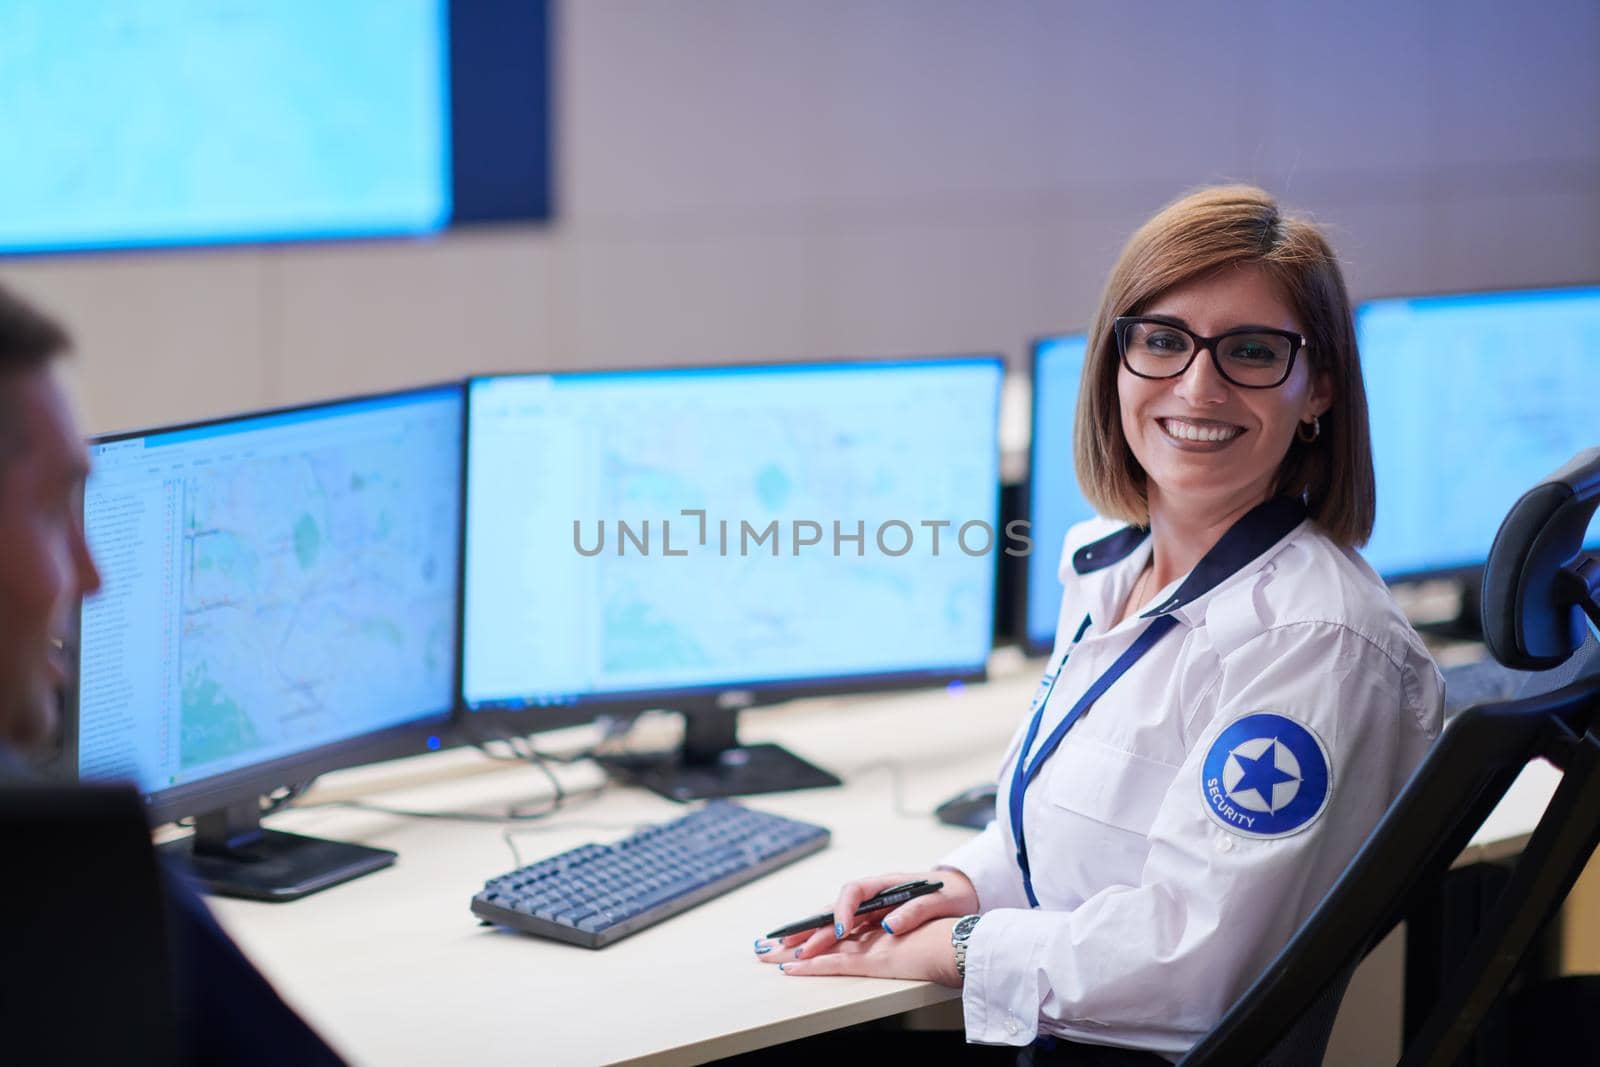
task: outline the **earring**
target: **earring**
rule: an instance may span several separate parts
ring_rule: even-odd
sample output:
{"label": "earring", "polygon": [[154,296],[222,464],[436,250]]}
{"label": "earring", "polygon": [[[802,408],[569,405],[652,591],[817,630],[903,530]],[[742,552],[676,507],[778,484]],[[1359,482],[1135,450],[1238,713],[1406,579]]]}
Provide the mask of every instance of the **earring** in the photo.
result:
{"label": "earring", "polygon": [[1310,428],[1309,434],[1307,430],[1307,423],[1303,422],[1298,423],[1296,429],[1296,436],[1300,441],[1308,444],[1317,440],[1320,435],[1320,420],[1314,414],[1309,424]]}

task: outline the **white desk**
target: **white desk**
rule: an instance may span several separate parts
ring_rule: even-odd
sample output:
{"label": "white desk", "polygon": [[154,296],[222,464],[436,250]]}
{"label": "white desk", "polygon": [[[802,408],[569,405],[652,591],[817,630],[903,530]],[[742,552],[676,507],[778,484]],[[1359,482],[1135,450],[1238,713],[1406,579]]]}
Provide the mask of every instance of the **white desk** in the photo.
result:
{"label": "white desk", "polygon": [[[792,979],[753,958],[754,938],[796,916],[822,909],[844,879],[898,867],[922,870],[971,833],[938,825],[928,814],[940,799],[993,775],[1001,751],[1037,682],[1031,667],[981,687],[810,701],[744,714],[741,735],[748,741],[776,740],[846,778],[847,787],[749,798],[750,806],[821,823],[834,831],[831,848],[599,952],[479,926],[468,904],[485,879],[516,866],[499,826],[415,819],[336,808],[289,811],[270,820],[273,827],[396,849],[401,857],[394,867],[285,906],[215,899],[218,917],[292,1004],[356,1064],[524,1063],[699,1062],[937,1003],[956,994],[926,983],[857,979]],[[537,770],[463,751],[343,773],[306,799],[353,794],[375,803],[440,810],[493,811],[545,797],[550,785]],[[619,837],[640,822],[670,819],[684,809],[640,790],[614,788],[515,835],[525,861],[584,842]],[[581,764],[560,772],[571,787],[599,781],[598,771]],[[895,778],[885,756],[903,771],[904,816],[895,812]]]}
{"label": "white desk", "polygon": [[[875,871],[925,868],[971,833],[938,825],[927,813],[950,794],[990,777],[1036,683],[1038,664],[1000,660],[994,681],[965,689],[808,701],[744,714],[741,733],[746,741],[777,741],[845,777],[846,787],[748,799],[751,806],[824,824],[834,832],[831,848],[599,952],[478,926],[468,901],[485,880],[517,865],[499,826],[416,819],[336,808],[289,811],[271,820],[277,828],[392,848],[401,854],[396,866],[288,905],[214,900],[217,915],[295,1007],[355,1064],[599,1064],[647,1059],[664,1064],[700,1062],[950,1000],[956,993],[925,983],[846,978],[792,979],[752,958],[752,940],[785,920],[824,908],[841,881]],[[531,766],[500,763],[466,750],[332,775],[307,800],[359,796],[374,803],[437,810],[499,811],[547,796],[549,782]],[[618,787],[541,822],[512,828],[525,862],[587,841],[619,838],[637,823],[671,818],[684,809],[647,793]],[[1535,773],[1477,847],[1525,835],[1554,785]],[[586,763],[560,772],[574,789],[600,780]],[[899,766],[906,815],[895,812],[895,766]],[[552,749],[567,739],[541,738]]]}

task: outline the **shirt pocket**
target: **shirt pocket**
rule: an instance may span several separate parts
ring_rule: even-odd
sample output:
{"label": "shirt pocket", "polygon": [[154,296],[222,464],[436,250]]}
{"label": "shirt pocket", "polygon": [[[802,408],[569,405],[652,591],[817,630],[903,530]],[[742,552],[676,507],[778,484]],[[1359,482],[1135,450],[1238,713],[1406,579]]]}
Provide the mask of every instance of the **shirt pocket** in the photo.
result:
{"label": "shirt pocket", "polygon": [[1052,758],[1047,793],[1051,804],[1112,828],[1145,837],[1150,829],[1180,768],[1109,746],[1087,737],[1074,738],[1068,735]]}

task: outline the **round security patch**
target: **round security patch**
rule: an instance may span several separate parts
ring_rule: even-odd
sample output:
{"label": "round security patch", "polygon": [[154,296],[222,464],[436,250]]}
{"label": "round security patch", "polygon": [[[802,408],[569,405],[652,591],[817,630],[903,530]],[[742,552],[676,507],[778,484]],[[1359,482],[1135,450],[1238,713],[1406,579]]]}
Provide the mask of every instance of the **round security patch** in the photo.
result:
{"label": "round security patch", "polygon": [[1220,733],[1207,753],[1202,770],[1202,793],[1208,815],[1221,826],[1243,836],[1266,839],[1285,837],[1303,830],[1323,812],[1331,792],[1331,770],[1326,748],[1314,732],[1292,719],[1268,711],[1242,715]]}

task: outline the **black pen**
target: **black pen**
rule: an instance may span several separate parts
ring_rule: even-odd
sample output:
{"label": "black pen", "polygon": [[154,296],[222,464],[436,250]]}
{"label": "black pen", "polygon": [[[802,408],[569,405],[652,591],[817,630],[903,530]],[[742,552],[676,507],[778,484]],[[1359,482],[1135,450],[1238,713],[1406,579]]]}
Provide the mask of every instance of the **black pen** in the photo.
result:
{"label": "black pen", "polygon": [[[858,917],[877,911],[895,907],[914,898],[936,892],[943,887],[943,882],[915,881],[892,887],[862,902],[853,914]],[[822,913],[785,925],[765,936],[769,939],[776,939],[834,924],[836,918],[832,912]]]}

